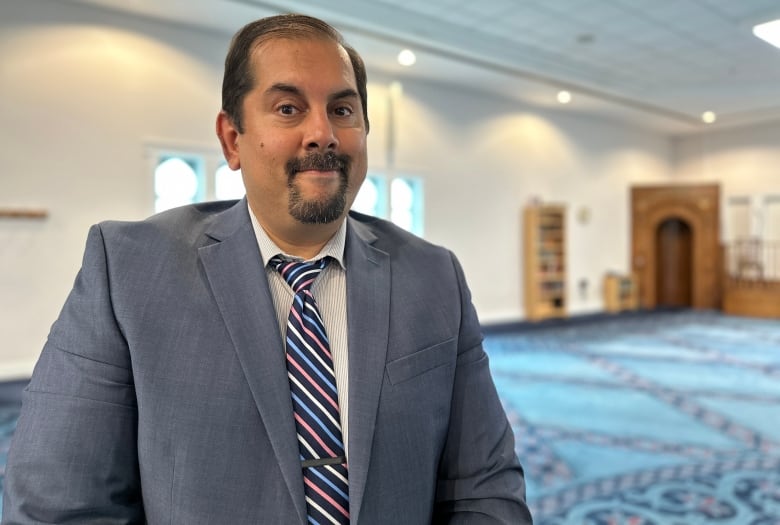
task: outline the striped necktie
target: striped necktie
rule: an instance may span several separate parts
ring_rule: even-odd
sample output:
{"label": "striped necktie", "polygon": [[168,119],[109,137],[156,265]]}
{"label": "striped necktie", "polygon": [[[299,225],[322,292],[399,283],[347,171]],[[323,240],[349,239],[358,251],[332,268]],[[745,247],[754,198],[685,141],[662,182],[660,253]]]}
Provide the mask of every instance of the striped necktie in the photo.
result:
{"label": "striped necktie", "polygon": [[332,358],[323,322],[310,288],[317,277],[330,261],[328,257],[312,262],[286,261],[276,255],[268,263],[280,273],[295,294],[288,320],[286,334],[286,359],[301,459],[309,523],[326,524],[349,524],[349,513],[347,467],[339,414],[337,391]]}

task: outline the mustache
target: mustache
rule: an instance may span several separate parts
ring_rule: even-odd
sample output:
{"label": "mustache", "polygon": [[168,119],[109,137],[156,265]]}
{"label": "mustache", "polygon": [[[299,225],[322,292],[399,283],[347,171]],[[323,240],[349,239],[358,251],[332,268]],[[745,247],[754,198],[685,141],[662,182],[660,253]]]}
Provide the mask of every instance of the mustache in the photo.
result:
{"label": "mustache", "polygon": [[318,152],[312,152],[303,157],[290,159],[286,164],[286,172],[291,179],[297,172],[310,170],[327,171],[339,171],[346,174],[351,164],[351,156],[344,154],[337,154],[333,152],[320,153]]}

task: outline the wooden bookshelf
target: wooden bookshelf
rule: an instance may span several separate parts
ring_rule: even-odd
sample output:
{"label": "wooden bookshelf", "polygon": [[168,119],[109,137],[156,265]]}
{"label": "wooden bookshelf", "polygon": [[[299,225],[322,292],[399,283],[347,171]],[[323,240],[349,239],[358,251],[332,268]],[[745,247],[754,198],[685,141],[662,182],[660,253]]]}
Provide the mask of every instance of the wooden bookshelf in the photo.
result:
{"label": "wooden bookshelf", "polygon": [[531,320],[541,320],[546,318],[566,316],[566,250],[565,207],[561,205],[533,205],[525,208],[523,217],[524,227],[523,255],[524,259],[524,293],[526,317]]}
{"label": "wooden bookshelf", "polygon": [[606,311],[615,313],[627,310],[636,310],[639,306],[639,293],[638,278],[637,274],[623,275],[614,274],[610,273],[605,276],[603,285],[604,299],[604,305]]}

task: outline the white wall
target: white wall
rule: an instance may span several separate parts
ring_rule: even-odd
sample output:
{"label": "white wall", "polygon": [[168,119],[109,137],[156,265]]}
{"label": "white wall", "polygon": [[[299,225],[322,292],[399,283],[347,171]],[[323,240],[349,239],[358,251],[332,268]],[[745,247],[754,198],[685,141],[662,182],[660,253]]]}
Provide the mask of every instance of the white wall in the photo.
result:
{"label": "white wall", "polygon": [[[601,280],[606,270],[627,271],[629,258],[628,189],[634,183],[668,182],[670,175],[670,139],[619,124],[573,116],[563,111],[540,110],[481,93],[406,81],[397,113],[396,170],[420,174],[425,180],[425,237],[453,249],[464,266],[482,322],[516,320],[522,317],[521,209],[533,197],[567,204],[570,211],[568,225],[570,311],[574,313],[601,309]],[[576,211],[582,207],[591,209],[591,221],[583,225],[575,220]],[[579,279],[589,280],[588,297],[581,298],[577,289]]]}
{"label": "white wall", "polygon": [[723,242],[731,240],[736,236],[730,223],[729,202],[734,198],[749,202],[748,233],[770,241],[780,241],[780,131],[780,121],[773,121],[749,127],[724,130],[675,139],[673,146],[673,159],[676,167],[675,181],[692,184],[718,182],[721,188],[721,230]]}
{"label": "white wall", "polygon": [[[167,142],[218,151],[212,123],[219,107],[222,63],[230,37],[142,20],[50,0],[4,0],[0,5],[0,102],[0,207],[43,207],[51,214],[44,220],[0,219],[0,379],[28,375],[77,272],[88,225],[104,219],[140,219],[152,213],[154,191],[146,146]],[[520,211],[532,196],[569,205],[569,291],[573,313],[600,310],[601,279],[606,270],[627,271],[629,254],[629,186],[639,183],[666,183],[677,178],[695,179],[692,166],[702,162],[693,139],[676,143],[682,174],[674,176],[671,139],[648,131],[575,115],[567,111],[540,110],[481,93],[407,80],[396,103],[395,170],[418,175],[425,181],[425,237],[451,248],[463,263],[480,316],[486,322],[522,319]],[[389,79],[370,70],[370,167],[387,170]],[[584,206],[592,212],[587,225],[575,221],[575,212]],[[577,282],[584,278],[590,283],[588,297],[578,297]],[[760,162],[775,160],[780,153],[769,145]],[[721,172],[713,168],[708,176],[718,181]],[[739,151],[751,148],[750,141],[735,146]],[[723,138],[727,145],[738,139]]]}
{"label": "white wall", "polygon": [[104,218],[131,219],[148,216],[152,209],[152,185],[144,144],[155,136],[214,147],[214,118],[220,106],[221,65],[229,39],[114,15],[60,2],[33,0],[4,0],[0,4],[0,100],[0,207],[38,207],[48,209],[49,217],[43,221],[0,219],[0,377],[28,373],[77,273],[88,226]]}

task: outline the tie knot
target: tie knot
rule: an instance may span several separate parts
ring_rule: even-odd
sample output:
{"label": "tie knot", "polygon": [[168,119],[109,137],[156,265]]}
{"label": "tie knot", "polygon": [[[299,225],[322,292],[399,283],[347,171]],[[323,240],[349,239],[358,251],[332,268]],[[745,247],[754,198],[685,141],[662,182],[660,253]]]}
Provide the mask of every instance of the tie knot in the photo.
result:
{"label": "tie knot", "polygon": [[323,269],[328,265],[330,258],[326,257],[311,262],[286,260],[277,255],[272,258],[268,263],[283,277],[295,294],[309,290],[314,281]]}

